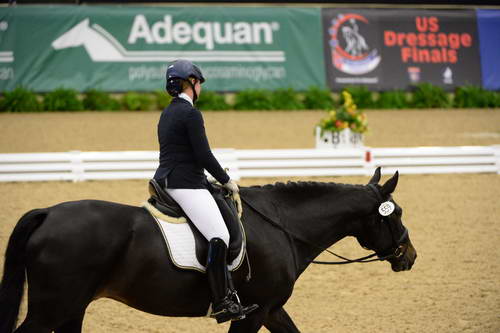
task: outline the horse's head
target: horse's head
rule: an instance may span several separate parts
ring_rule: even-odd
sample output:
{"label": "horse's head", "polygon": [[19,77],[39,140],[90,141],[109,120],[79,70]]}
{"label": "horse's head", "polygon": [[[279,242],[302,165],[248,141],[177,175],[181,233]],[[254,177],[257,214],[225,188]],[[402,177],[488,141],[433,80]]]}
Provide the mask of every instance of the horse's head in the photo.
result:
{"label": "horse's head", "polygon": [[379,185],[380,177],[380,168],[377,168],[374,175],[367,186],[373,197],[375,204],[370,215],[363,222],[363,226],[360,232],[357,236],[358,242],[365,248],[375,251],[380,258],[384,258],[390,262],[393,271],[402,271],[411,269],[417,256],[416,251],[410,240],[408,232],[402,221],[403,210],[392,198],[391,194],[393,193],[397,185],[398,179],[398,171],[384,185]]}

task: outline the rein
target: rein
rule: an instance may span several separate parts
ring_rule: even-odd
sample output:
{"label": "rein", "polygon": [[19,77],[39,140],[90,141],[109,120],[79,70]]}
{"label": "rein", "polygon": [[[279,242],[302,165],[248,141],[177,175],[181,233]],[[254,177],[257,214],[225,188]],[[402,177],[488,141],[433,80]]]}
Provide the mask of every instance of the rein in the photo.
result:
{"label": "rein", "polygon": [[[407,250],[401,251],[402,246],[402,242],[408,235],[408,231],[406,227],[400,239],[395,243],[395,248],[394,253],[384,256],[379,256],[376,252],[366,256],[355,259],[350,259],[323,248],[314,244],[300,236],[293,233],[288,230],[280,224],[260,211],[245,199],[241,196],[241,201],[242,201],[265,220],[275,227],[291,237],[303,243],[318,249],[325,251],[338,258],[344,261],[318,261],[314,260],[311,262],[315,264],[332,265],[338,265],[356,263],[365,263],[388,260],[388,259],[401,257]],[[382,201],[381,195],[375,185],[369,184],[370,188],[375,192],[380,201]],[[394,234],[391,226],[389,226],[394,241]],[[384,223],[387,217],[381,216]],[[372,257],[378,256],[378,259]]]}

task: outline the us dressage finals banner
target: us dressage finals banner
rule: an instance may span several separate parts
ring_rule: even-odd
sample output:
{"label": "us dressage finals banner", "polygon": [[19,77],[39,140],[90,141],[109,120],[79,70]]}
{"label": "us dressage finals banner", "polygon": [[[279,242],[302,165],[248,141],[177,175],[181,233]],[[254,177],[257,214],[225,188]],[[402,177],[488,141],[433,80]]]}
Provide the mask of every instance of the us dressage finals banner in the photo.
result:
{"label": "us dressage finals banner", "polygon": [[448,10],[299,8],[294,7],[206,7],[34,6],[0,8],[0,91],[11,90],[20,85],[40,93],[63,87],[83,91],[93,88],[108,91],[149,91],[163,89],[166,66],[172,59],[185,58],[199,64],[208,80],[204,88],[216,91],[236,91],[252,88],[274,89],[291,87],[303,91],[312,85],[339,90],[348,85],[364,85],[373,90],[408,89],[412,85],[427,81],[450,90],[464,84],[482,85],[489,89],[500,89],[500,49],[495,39],[500,27],[500,10]]}
{"label": "us dressage finals banner", "polygon": [[323,9],[324,48],[329,86],[336,91],[347,85],[363,85],[372,86],[380,90],[405,89],[412,84],[427,82],[447,88],[468,84],[481,85],[481,70],[475,12],[471,10],[408,10],[403,9],[357,10]]}

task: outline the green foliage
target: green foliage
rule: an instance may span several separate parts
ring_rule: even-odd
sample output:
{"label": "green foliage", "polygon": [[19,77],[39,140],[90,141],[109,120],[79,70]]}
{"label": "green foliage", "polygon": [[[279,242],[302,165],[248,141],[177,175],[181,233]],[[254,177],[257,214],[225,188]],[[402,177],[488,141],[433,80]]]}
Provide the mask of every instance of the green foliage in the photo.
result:
{"label": "green foliage", "polygon": [[303,102],[305,109],[326,109],[324,110],[330,109],[334,107],[334,102],[330,90],[326,89],[321,89],[317,87],[313,86],[308,89],[305,93]]}
{"label": "green foliage", "polygon": [[18,87],[12,91],[3,93],[4,97],[0,102],[0,111],[14,112],[33,111],[42,111],[42,106],[38,101],[35,93],[21,87]]}
{"label": "green foliage", "polygon": [[235,103],[234,108],[237,110],[272,110],[273,106],[271,101],[270,92],[265,90],[254,90],[250,89],[248,90],[244,90],[237,93],[235,99]]}
{"label": "green foliage", "polygon": [[86,110],[118,110],[121,108],[120,103],[116,99],[112,98],[109,94],[102,91],[99,91],[95,89],[91,89],[86,92],[83,101],[83,105]]}
{"label": "green foliage", "polygon": [[221,111],[230,109],[230,106],[226,102],[224,96],[211,91],[204,91],[196,102],[196,107],[202,110]]}
{"label": "green foliage", "polygon": [[453,106],[459,108],[491,108],[500,106],[500,95],[492,91],[488,91],[481,88],[477,86],[467,85],[468,86],[457,87],[455,91]]}
{"label": "green foliage", "polygon": [[498,108],[500,108],[500,92],[497,91],[497,92],[490,91],[488,92],[490,97],[489,97],[494,105],[493,107]]}
{"label": "green foliage", "polygon": [[[368,90],[365,86],[347,86],[344,90],[348,92],[356,102],[357,107],[361,109],[365,109],[374,108],[375,104],[373,99],[372,92]],[[344,103],[344,99],[342,94],[340,101],[340,105]]]}
{"label": "green foliage", "polygon": [[[172,99],[166,92],[159,90],[149,93],[129,92],[123,95],[120,101],[105,92],[93,89],[86,92],[81,102],[75,90],[59,88],[45,95],[43,103],[39,103],[35,93],[24,88],[19,87],[10,92],[4,92],[0,100],[0,111],[8,112],[39,111],[45,110],[50,111],[105,110],[140,110],[163,109],[169,105]],[[360,109],[370,108],[393,109],[416,108],[500,108],[500,92],[489,91],[477,86],[464,86],[456,88],[452,100],[442,88],[427,83],[423,83],[414,87],[412,93],[399,90],[381,92],[375,101],[373,93],[361,86],[353,86],[345,88]],[[323,109],[330,110],[342,107],[345,102],[344,93],[340,96],[338,105],[334,100],[329,90],[311,86],[305,93],[299,93],[290,88],[271,91],[260,89],[243,90],[236,94],[234,105],[227,105],[224,95],[204,90],[196,104],[201,110],[296,110],[307,109],[314,110]]]}
{"label": "green foliage", "polygon": [[155,92],[154,90],[155,103],[156,107],[158,110],[162,110],[166,108],[170,103],[172,99],[172,97],[165,91],[160,90],[156,90]]}
{"label": "green foliage", "polygon": [[72,89],[59,88],[49,93],[44,97],[43,106],[44,110],[51,111],[78,111],[83,110],[83,106],[82,102],[78,99],[78,95],[77,91]]}
{"label": "green foliage", "polygon": [[304,109],[304,105],[301,101],[298,94],[291,88],[286,89],[277,89],[271,93],[271,102],[273,109],[278,110],[299,110]]}
{"label": "green foliage", "polygon": [[150,96],[146,94],[141,94],[133,92],[127,92],[122,98],[122,104],[126,110],[135,111],[142,111],[149,110],[152,105],[152,100]]}
{"label": "green foliage", "polygon": [[377,101],[376,106],[377,108],[386,109],[400,109],[409,108],[410,106],[407,96],[406,91],[397,90],[392,91],[387,91],[381,92]]}
{"label": "green foliage", "polygon": [[411,103],[413,107],[418,108],[446,108],[450,106],[450,102],[448,97],[445,91],[440,87],[427,83],[423,83],[416,86]]}

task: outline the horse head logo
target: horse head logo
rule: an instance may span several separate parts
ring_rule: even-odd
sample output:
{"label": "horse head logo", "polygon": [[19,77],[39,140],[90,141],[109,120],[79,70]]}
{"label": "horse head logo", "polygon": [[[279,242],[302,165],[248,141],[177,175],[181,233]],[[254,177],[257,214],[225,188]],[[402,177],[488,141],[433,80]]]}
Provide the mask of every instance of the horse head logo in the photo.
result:
{"label": "horse head logo", "polygon": [[123,48],[117,40],[106,31],[96,24],[89,26],[89,18],[86,18],[52,42],[52,46],[55,50],[59,50],[67,48],[83,46],[86,50],[93,62],[112,61],[123,61],[125,57]]}
{"label": "horse head logo", "polygon": [[71,47],[76,47],[84,44],[86,38],[88,38],[89,23],[89,19],[87,18],[75,26],[55,40],[51,44],[54,49],[58,50]]}

